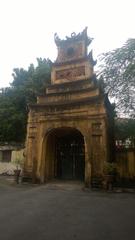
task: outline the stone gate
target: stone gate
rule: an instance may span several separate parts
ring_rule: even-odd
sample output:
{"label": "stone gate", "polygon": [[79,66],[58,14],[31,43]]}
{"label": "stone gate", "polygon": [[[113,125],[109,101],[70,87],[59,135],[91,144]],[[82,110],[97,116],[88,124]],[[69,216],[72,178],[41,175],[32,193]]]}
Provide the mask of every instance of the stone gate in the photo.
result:
{"label": "stone gate", "polygon": [[103,165],[111,156],[111,144],[110,140],[112,107],[101,85],[97,80],[93,68],[96,63],[93,59],[91,51],[88,55],[88,47],[92,40],[92,38],[87,37],[87,27],[79,34],[72,33],[70,37],[66,37],[66,39],[62,40],[55,33],[55,41],[58,51],[58,56],[52,67],[51,78],[51,85],[45,89],[44,95],[37,97],[37,104],[30,105],[29,112],[27,129],[26,150],[26,157],[24,169],[24,174],[32,177],[33,181],[37,180],[44,183],[55,178],[70,180],[83,180],[86,186],[90,186],[91,182],[94,177],[101,177],[103,174]]}

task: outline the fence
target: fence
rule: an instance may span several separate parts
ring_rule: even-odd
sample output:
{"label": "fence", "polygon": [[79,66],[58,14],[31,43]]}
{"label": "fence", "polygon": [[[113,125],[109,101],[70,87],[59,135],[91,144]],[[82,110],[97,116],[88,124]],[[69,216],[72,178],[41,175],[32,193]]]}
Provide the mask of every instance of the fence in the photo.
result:
{"label": "fence", "polygon": [[119,178],[121,182],[126,183],[133,183],[131,184],[135,185],[135,147],[134,149],[126,148],[128,149],[125,148],[121,149],[117,149],[116,152],[116,160],[117,166],[118,178]]}

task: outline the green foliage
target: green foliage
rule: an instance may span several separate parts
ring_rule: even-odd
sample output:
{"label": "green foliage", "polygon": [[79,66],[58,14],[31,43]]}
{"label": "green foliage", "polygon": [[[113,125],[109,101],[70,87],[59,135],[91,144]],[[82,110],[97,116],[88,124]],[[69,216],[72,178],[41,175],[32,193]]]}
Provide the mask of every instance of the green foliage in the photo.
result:
{"label": "green foliage", "polygon": [[14,69],[13,75],[12,73],[14,79],[12,83],[11,84],[12,88],[17,89],[15,90],[20,91],[24,92],[26,99],[27,103],[33,102],[37,101],[36,100],[37,95],[43,93],[46,85],[50,83],[50,81],[51,75],[50,77],[51,69],[51,61],[48,59],[37,58],[37,62],[38,64],[36,68],[35,69],[33,64],[31,64],[28,68],[28,70],[25,70],[21,68],[19,69]]}
{"label": "green foliage", "polygon": [[132,146],[135,146],[135,119],[116,119],[115,124],[115,138],[118,140],[122,140],[123,142],[127,139],[130,139],[131,141]]}
{"label": "green foliage", "polygon": [[104,174],[108,175],[106,174],[110,175],[114,175],[116,172],[116,164],[113,162],[104,162],[104,170],[103,168]]}
{"label": "green foliage", "polygon": [[4,89],[0,95],[0,140],[2,142],[8,141],[6,142],[13,141],[17,140],[15,141],[21,142],[22,139],[24,139],[24,135],[26,124],[26,111],[25,100],[24,95],[20,95],[22,94],[18,92],[11,88],[6,88],[8,89]]}
{"label": "green foliage", "polygon": [[110,97],[114,97],[115,98],[116,106],[117,111],[121,113],[121,112],[126,113],[129,115],[127,116],[135,115],[135,83],[135,39],[130,39],[120,48],[118,48],[112,51],[102,54],[101,58],[101,62],[99,74],[99,77],[104,80],[104,84],[105,86],[106,92],[109,92]]}
{"label": "green foliage", "polygon": [[27,71],[22,68],[19,69],[17,68],[13,70],[13,81],[9,88],[1,89],[0,96],[0,142],[12,142],[10,141],[19,142],[24,142],[26,133],[27,115],[28,111],[27,104],[36,102],[36,96],[41,93],[45,90],[45,86],[50,83],[51,61],[49,60],[39,58],[37,60],[38,64],[36,68],[32,63],[29,67]]}

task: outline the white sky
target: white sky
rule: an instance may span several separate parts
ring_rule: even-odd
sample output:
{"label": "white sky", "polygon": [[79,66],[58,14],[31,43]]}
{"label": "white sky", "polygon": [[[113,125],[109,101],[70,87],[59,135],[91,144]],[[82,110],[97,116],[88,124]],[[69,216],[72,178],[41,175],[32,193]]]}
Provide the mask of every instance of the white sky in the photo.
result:
{"label": "white sky", "polygon": [[94,56],[96,58],[98,54],[121,46],[128,38],[135,38],[135,0],[0,0],[0,87],[8,86],[9,82],[12,82],[12,69],[18,67],[27,69],[30,63],[36,63],[36,57],[49,58],[55,60],[57,53],[56,47],[54,41],[54,33],[57,32],[60,38],[64,38],[66,35],[70,35],[73,31],[77,33],[83,30],[88,25],[88,35],[94,38],[92,45]]}

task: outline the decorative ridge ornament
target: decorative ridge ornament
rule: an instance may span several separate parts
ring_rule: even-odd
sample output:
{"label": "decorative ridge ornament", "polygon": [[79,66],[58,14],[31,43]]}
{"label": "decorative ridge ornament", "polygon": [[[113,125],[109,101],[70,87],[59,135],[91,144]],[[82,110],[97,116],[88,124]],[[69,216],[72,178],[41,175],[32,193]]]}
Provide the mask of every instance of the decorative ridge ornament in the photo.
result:
{"label": "decorative ridge ornament", "polygon": [[87,27],[85,27],[85,29],[81,32],[77,34],[74,32],[72,32],[70,37],[66,36],[66,39],[65,40],[61,40],[56,32],[54,35],[54,40],[57,46],[59,46],[67,44],[67,42],[70,43],[68,42],[79,41],[83,40],[85,41],[87,46],[92,42],[93,38],[88,37],[87,34]]}
{"label": "decorative ridge ornament", "polygon": [[91,50],[88,55],[88,58],[92,66],[95,66],[97,64],[97,60],[94,60],[93,57],[93,51]]}

